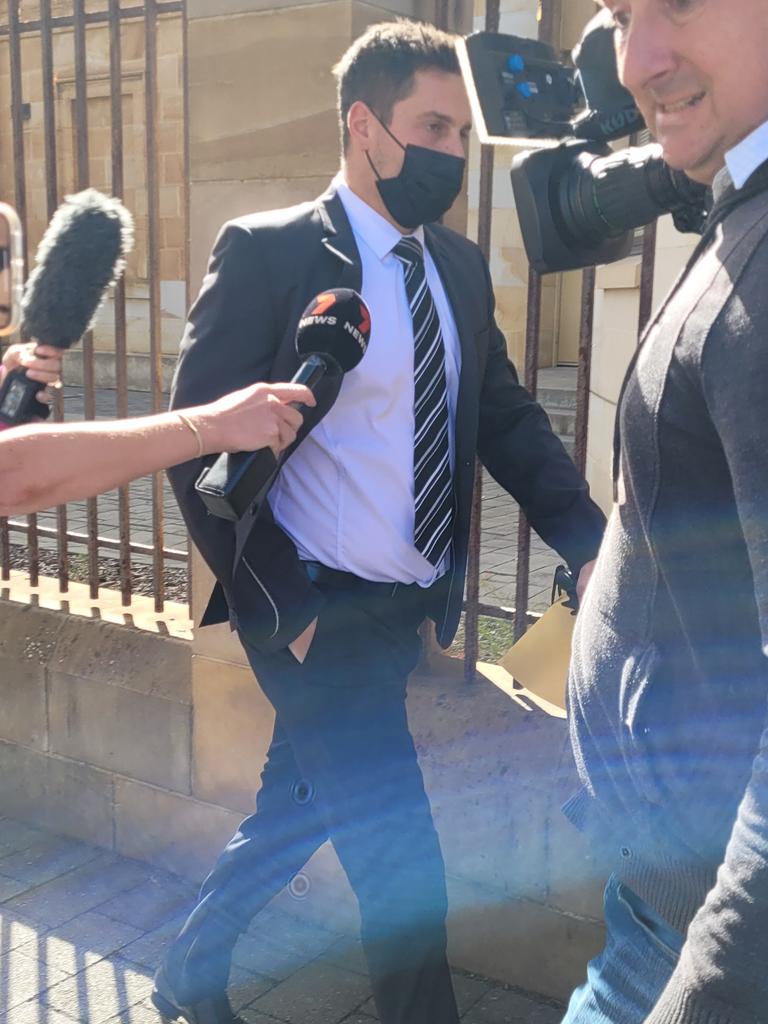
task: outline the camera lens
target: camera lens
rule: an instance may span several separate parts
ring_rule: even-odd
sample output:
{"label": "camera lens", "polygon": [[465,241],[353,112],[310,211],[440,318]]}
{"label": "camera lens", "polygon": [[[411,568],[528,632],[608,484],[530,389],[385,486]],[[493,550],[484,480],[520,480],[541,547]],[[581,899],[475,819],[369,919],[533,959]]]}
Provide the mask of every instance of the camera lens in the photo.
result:
{"label": "camera lens", "polygon": [[703,208],[706,189],[671,168],[663,161],[659,145],[631,148],[607,155],[581,152],[560,180],[557,199],[563,227],[571,237],[588,246],[598,245],[605,239],[618,237],[629,230],[646,225],[661,215],[694,205]]}
{"label": "camera lens", "polygon": [[634,229],[652,222],[661,215],[671,212],[678,230],[702,233],[706,220],[708,190],[665,164],[658,146],[636,147],[614,153],[607,145],[573,139],[555,148],[521,153],[513,159],[511,178],[526,251],[532,266],[540,273],[565,271],[612,262],[630,255]]}

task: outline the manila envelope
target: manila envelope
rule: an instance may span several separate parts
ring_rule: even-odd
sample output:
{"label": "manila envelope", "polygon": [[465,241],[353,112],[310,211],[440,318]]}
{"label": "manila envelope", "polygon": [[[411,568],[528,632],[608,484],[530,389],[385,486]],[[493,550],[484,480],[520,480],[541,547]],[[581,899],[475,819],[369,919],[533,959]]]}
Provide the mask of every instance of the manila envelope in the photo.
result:
{"label": "manila envelope", "polygon": [[564,712],[566,705],[566,694],[572,637],[576,618],[571,609],[565,607],[566,595],[556,601],[504,656],[499,663],[518,683],[531,693]]}

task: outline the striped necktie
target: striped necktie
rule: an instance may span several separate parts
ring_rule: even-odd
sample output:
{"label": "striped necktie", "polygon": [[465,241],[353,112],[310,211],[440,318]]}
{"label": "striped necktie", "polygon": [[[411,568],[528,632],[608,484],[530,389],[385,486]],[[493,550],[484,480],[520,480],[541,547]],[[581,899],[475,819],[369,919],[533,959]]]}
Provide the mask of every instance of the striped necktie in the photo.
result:
{"label": "striped necktie", "polygon": [[445,350],[438,314],[427,282],[422,248],[418,239],[409,236],[402,239],[391,251],[403,265],[406,291],[411,313],[414,339],[414,369],[415,377],[414,400],[415,426],[414,455],[415,547],[433,566],[438,567],[450,547],[453,523],[453,500],[449,445],[447,388],[445,366]]}

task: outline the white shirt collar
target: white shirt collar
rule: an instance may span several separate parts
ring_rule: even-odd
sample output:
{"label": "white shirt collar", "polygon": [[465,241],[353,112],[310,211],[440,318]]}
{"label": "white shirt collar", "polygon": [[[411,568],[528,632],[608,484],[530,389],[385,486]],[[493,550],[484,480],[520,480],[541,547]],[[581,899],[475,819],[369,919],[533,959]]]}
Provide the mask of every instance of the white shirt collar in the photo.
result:
{"label": "white shirt collar", "polygon": [[[342,171],[338,172],[332,183],[341,200],[355,236],[364,242],[380,261],[387,257],[403,236],[395,227],[354,192],[347,184]],[[409,235],[415,238],[424,246],[424,229],[420,226]]]}
{"label": "white shirt collar", "polygon": [[726,153],[725,158],[727,169],[736,188],[741,189],[752,175],[768,158],[768,120]]}

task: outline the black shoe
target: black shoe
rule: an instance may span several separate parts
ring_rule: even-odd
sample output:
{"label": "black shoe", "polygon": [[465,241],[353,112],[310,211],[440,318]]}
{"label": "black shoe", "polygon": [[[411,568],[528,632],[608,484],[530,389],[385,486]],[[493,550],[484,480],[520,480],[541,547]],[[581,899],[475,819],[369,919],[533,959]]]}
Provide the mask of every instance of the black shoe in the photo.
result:
{"label": "black shoe", "polygon": [[153,991],[150,998],[164,1022],[175,1021],[180,1019],[190,1024],[245,1024],[245,1021],[234,1013],[227,997],[223,992],[191,1004],[185,1005],[178,1001],[162,967],[155,974]]}

